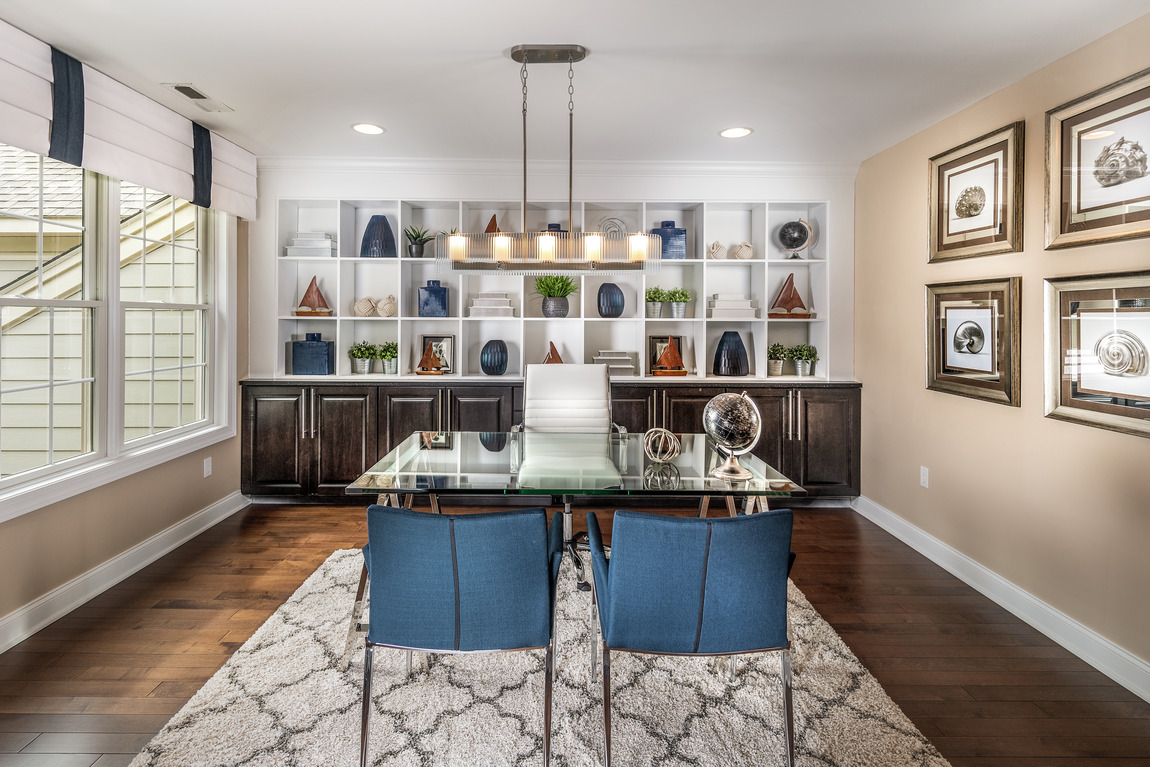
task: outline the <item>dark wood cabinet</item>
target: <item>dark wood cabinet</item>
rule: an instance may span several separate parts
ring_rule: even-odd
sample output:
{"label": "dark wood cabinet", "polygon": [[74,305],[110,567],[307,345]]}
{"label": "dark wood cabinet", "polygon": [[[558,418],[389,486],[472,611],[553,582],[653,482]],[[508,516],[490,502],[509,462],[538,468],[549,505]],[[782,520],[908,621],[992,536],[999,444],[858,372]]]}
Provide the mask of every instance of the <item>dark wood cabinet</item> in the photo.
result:
{"label": "dark wood cabinet", "polygon": [[241,474],[241,491],[253,495],[342,495],[346,486],[378,459],[376,400],[374,389],[354,386],[336,387],[246,386],[243,399],[243,444]]}
{"label": "dark wood cabinet", "polygon": [[[305,386],[255,382],[243,385],[241,490],[254,496],[343,496],[345,487],[412,432],[439,430],[507,432],[522,418],[522,382],[499,385],[458,382],[445,387],[443,380],[392,385],[375,383]],[[854,383],[825,383],[746,386],[672,384],[654,378],[611,384],[613,421],[635,434],[660,426],[676,432],[701,432],[703,409],[717,393],[746,391],[755,400],[762,417],[762,433],[753,453],[803,486],[811,496],[854,496],[860,493],[861,388]]]}
{"label": "dark wood cabinet", "polygon": [[856,496],[860,493],[861,389],[856,385],[831,385],[797,387],[750,388],[746,391],[755,401],[762,417],[763,427],[759,442],[753,452],[760,458],[803,486],[810,496]]}

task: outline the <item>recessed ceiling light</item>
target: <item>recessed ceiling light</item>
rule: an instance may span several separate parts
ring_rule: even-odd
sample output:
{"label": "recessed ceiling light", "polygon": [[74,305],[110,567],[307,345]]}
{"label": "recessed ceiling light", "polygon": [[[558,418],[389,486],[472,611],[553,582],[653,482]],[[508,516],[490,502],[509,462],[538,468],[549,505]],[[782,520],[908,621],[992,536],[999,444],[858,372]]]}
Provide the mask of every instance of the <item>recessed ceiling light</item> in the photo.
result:
{"label": "recessed ceiling light", "polygon": [[726,138],[741,138],[749,135],[753,133],[753,129],[746,127],[733,127],[720,131],[719,136]]}
{"label": "recessed ceiling light", "polygon": [[1082,134],[1081,138],[1084,140],[1091,140],[1109,137],[1114,134],[1114,130],[1101,129]]}
{"label": "recessed ceiling light", "polygon": [[374,124],[368,123],[359,123],[352,125],[352,129],[358,132],[369,135],[379,135],[385,132],[384,128]]}

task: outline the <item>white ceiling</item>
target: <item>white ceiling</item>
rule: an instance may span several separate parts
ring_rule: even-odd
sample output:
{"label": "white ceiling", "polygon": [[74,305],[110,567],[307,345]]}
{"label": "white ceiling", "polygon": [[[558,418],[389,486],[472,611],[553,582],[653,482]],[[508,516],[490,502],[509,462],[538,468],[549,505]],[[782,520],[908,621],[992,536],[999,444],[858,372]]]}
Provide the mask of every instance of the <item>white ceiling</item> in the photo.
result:
{"label": "white ceiling", "polygon": [[[0,0],[0,17],[262,156],[293,156],[515,159],[521,155],[519,71],[507,51],[519,43],[578,43],[592,51],[574,70],[577,160],[674,160],[857,163],[1149,11],[1148,0],[706,0],[492,0],[411,0],[404,2],[348,0]],[[567,73],[564,65],[538,65],[529,69],[531,158],[566,159]],[[208,114],[158,85],[163,82],[189,82],[236,111]],[[716,132],[734,124],[754,127],[751,138],[722,140]],[[363,120],[387,127],[384,136],[360,136],[348,127]]]}

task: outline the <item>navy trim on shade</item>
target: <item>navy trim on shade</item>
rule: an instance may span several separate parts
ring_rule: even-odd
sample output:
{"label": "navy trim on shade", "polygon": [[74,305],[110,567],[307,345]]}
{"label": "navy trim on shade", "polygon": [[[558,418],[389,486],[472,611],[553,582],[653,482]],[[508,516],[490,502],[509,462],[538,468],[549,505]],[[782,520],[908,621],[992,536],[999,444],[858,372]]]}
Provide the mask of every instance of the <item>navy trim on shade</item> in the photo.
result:
{"label": "navy trim on shade", "polygon": [[85,122],[85,97],[83,68],[81,62],[53,47],[51,51],[53,70],[53,112],[50,133],[49,157],[77,166],[82,166]]}
{"label": "navy trim on shade", "polygon": [[193,136],[193,174],[194,194],[191,202],[195,205],[206,208],[211,207],[212,172],[213,164],[211,134],[210,130],[195,122],[192,122]]}

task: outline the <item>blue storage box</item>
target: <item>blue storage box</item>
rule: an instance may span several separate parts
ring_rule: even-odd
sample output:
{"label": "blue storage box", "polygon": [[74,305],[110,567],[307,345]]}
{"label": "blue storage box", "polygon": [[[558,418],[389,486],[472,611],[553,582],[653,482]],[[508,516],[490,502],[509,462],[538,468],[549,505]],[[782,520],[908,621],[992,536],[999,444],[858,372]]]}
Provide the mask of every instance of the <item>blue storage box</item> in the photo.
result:
{"label": "blue storage box", "polygon": [[287,373],[295,375],[333,375],[335,371],[335,358],[334,341],[322,341],[322,333],[306,333],[304,341],[292,341],[288,344],[289,358],[287,362]]}
{"label": "blue storage box", "polygon": [[662,259],[686,259],[686,228],[676,228],[674,220],[663,220],[660,227],[652,229],[650,233],[662,237]]}

